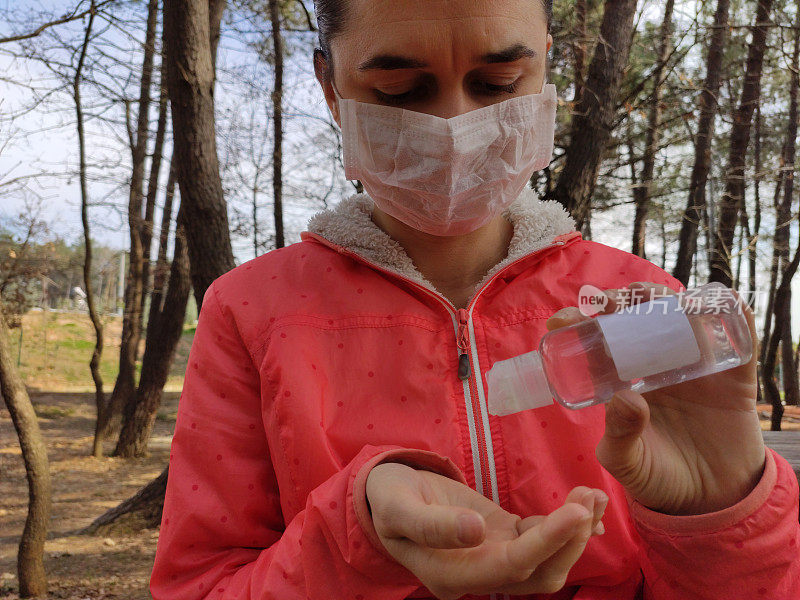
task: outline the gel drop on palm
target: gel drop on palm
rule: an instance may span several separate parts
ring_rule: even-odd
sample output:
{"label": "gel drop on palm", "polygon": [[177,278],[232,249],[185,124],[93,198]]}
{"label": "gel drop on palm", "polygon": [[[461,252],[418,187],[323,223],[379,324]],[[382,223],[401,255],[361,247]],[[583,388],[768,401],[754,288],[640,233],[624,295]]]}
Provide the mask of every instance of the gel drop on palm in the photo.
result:
{"label": "gel drop on palm", "polygon": [[628,389],[642,393],[723,371],[749,362],[752,352],[752,339],[739,297],[730,289],[718,283],[711,283],[677,294],[660,297],[549,332],[541,338],[538,350],[495,363],[487,374],[489,414],[504,415],[551,404],[553,398],[567,408],[576,409],[608,402],[616,392]]}

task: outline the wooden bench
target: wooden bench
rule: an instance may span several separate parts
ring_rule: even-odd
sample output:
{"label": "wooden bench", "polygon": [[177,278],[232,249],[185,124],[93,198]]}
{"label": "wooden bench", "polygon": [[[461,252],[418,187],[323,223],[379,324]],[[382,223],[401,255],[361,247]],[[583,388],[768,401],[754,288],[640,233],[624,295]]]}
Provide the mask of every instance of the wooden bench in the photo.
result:
{"label": "wooden bench", "polygon": [[800,482],[800,431],[764,431],[763,436],[765,444],[777,452],[787,460],[793,468]]}

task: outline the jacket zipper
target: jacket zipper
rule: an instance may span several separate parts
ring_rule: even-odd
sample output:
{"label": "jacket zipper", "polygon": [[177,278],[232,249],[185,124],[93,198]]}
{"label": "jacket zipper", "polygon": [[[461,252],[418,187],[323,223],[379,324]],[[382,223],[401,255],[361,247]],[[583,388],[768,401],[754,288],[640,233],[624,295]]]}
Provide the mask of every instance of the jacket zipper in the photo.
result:
{"label": "jacket zipper", "polygon": [[458,320],[457,339],[456,341],[459,352],[458,377],[463,381],[469,379],[471,374],[471,370],[468,353],[468,335],[467,331],[469,314],[465,309],[458,309]]}
{"label": "jacket zipper", "polygon": [[[472,451],[476,490],[499,505],[499,498],[487,406],[484,391],[475,338],[472,315],[476,302],[483,292],[501,274],[520,262],[552,248],[563,246],[569,241],[581,235],[575,231],[555,237],[552,243],[516,259],[497,272],[476,292],[467,308],[458,309],[443,295],[420,284],[395,271],[380,266],[341,246],[332,243],[318,234],[305,231],[305,235],[334,249],[338,252],[368,265],[376,270],[398,278],[438,300],[450,314],[455,333],[458,362],[457,376],[462,382],[465,398]],[[482,426],[476,426],[479,418]],[[488,485],[484,484],[487,475]]]}

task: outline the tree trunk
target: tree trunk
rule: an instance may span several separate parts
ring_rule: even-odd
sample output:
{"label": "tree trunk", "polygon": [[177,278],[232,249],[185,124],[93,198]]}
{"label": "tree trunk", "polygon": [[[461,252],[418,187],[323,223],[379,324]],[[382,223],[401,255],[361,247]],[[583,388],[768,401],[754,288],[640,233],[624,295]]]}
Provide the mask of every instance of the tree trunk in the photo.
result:
{"label": "tree trunk", "polygon": [[136,137],[132,150],[132,171],[129,195],[128,215],[130,239],[129,265],[125,290],[125,298],[118,374],[113,391],[97,429],[99,440],[95,441],[94,447],[102,452],[102,441],[118,427],[123,408],[136,393],[135,370],[142,325],[143,263],[143,252],[141,231],[144,167],[146,155],[149,123],[149,110],[158,9],[158,0],[149,0],[147,23],[137,122]]}
{"label": "tree trunk", "polygon": [[739,227],[739,245],[738,243],[739,252],[737,258],[737,263],[735,283],[734,288],[739,290],[743,279],[743,269],[742,262],[745,255],[749,248],[751,237],[749,221],[749,216],[747,206],[744,201],[741,207]]}
{"label": "tree trunk", "polygon": [[19,546],[17,562],[20,597],[43,596],[47,591],[47,582],[43,562],[44,547],[51,508],[51,483],[46,448],[33,407],[12,356],[6,321],[0,310],[0,392],[8,409],[18,436],[26,471],[29,493],[28,513]]}
{"label": "tree trunk", "polygon": [[782,167],[778,172],[777,176],[776,185],[773,197],[773,205],[776,211],[776,227],[775,234],[773,238],[773,250],[770,271],[770,281],[767,298],[767,307],[765,312],[764,327],[761,341],[760,362],[764,364],[764,358],[768,349],[772,328],[772,318],[774,310],[774,302],[781,266],[781,251],[780,236],[785,231],[780,225],[781,221],[780,217],[781,205],[780,201],[783,178],[786,175]]}
{"label": "tree trunk", "polygon": [[[103,381],[99,369],[103,348],[103,325],[96,310],[94,292],[91,280],[92,258],[92,244],[88,214],[88,195],[85,135],[84,130],[84,119],[80,88],[82,73],[94,18],[94,11],[89,18],[73,84],[73,96],[76,112],[76,123],[79,147],[79,175],[81,194],[81,216],[83,228],[85,251],[83,270],[83,274],[87,305],[89,314],[95,333],[95,345],[89,365],[91,374],[95,388],[95,402],[97,414],[96,427],[101,421],[101,414],[105,408],[106,402],[103,386]],[[92,453],[96,456],[102,455],[102,448],[98,446],[99,439],[96,435]]]}
{"label": "tree trunk", "polygon": [[143,255],[142,260],[142,272],[143,292],[141,296],[141,304],[140,315],[143,315],[146,298],[151,288],[150,282],[151,250],[154,225],[154,216],[161,164],[163,155],[163,147],[167,124],[168,102],[164,72],[164,55],[162,51],[162,57],[158,122],[148,182],[145,209],[145,215],[141,230]]}
{"label": "tree trunk", "polygon": [[784,394],[784,400],[787,405],[798,406],[798,375],[795,367],[793,341],[791,327],[791,321],[792,317],[791,308],[791,286],[787,293],[787,299],[783,305],[781,317],[779,321],[779,326],[780,330],[774,333],[780,337],[782,371],[782,375]]}
{"label": "tree trunk", "polygon": [[729,8],[730,0],[718,0],[714,18],[710,44],[708,52],[706,77],[703,88],[698,100],[699,110],[698,129],[695,138],[694,162],[690,180],[689,196],[683,215],[679,237],[679,247],[673,276],[684,284],[688,285],[697,244],[698,227],[702,219],[706,204],[706,185],[711,163],[711,147],[718,104],[717,100],[722,80],[722,61],[727,39]]}
{"label": "tree trunk", "polygon": [[573,114],[570,129],[570,141],[566,154],[566,162],[552,195],[558,201],[572,214],[579,229],[583,229],[590,215],[590,200],[596,181],[599,167],[611,133],[617,95],[628,60],[633,30],[633,22],[636,6],[636,0],[605,0],[605,8],[599,36],[586,80]]}
{"label": "tree trunk", "polygon": [[175,193],[176,181],[176,173],[174,161],[171,161],[166,190],[165,201],[163,209],[159,241],[159,247],[153,281],[153,287],[149,312],[146,346],[150,343],[149,337],[151,328],[158,328],[160,315],[162,310],[164,291],[170,269],[169,261],[167,259],[168,241],[172,218],[172,207]]}
{"label": "tree trunk", "polygon": [[754,25],[752,29],[752,38],[748,48],[747,64],[743,87],[731,130],[728,163],[725,178],[725,189],[720,204],[719,217],[716,232],[709,279],[730,286],[732,282],[731,263],[731,251],[735,228],[741,203],[744,201],[744,177],[745,163],[750,137],[753,114],[760,97],[760,84],[770,12],[772,8],[773,0],[759,0]]}
{"label": "tree trunk", "polygon": [[[225,0],[206,0],[164,0],[165,51],[168,58],[168,83],[173,125],[173,157],[180,189],[192,284],[199,311],[205,293],[211,282],[235,266],[228,227],[227,207],[223,196],[216,151],[213,96],[215,55]],[[135,519],[149,527],[159,526],[168,474],[168,466],[158,477],[143,488],[133,497],[98,518],[92,527],[96,529],[121,519]]]}
{"label": "tree trunk", "polygon": [[[212,80],[215,80],[217,51],[220,38],[221,22],[226,6],[228,0],[208,0],[208,19],[209,41],[212,75]],[[212,87],[212,95],[213,93],[213,85]]]}
{"label": "tree trunk", "polygon": [[576,0],[574,9],[575,11],[575,25],[573,32],[571,43],[574,61],[574,76],[573,76],[575,91],[573,102],[576,102],[580,98],[586,74],[585,72],[586,56],[587,34],[587,0]]}
{"label": "tree trunk", "polygon": [[215,0],[210,8],[208,0],[189,0],[182,2],[167,0],[164,4],[164,20],[166,53],[168,57],[167,79],[172,112],[175,160],[182,205],[185,211],[185,223],[193,289],[199,311],[206,290],[212,281],[235,266],[230,239],[227,209],[222,190],[216,146],[213,90],[215,77],[214,72],[211,34],[215,31],[218,39],[219,23],[211,23],[209,9],[220,18],[223,12],[218,8],[222,0]]}
{"label": "tree trunk", "polygon": [[[784,411],[779,392],[775,379],[775,369],[777,358],[777,352],[781,337],[776,331],[770,339],[763,367],[765,395],[772,406],[771,430],[780,432],[782,418]],[[774,307],[774,312],[776,319],[785,312],[785,308],[790,302],[791,281],[800,263],[800,245],[799,243],[794,256],[783,271],[780,285],[776,288]]]}
{"label": "tree trunk", "polygon": [[648,125],[642,171],[638,183],[633,189],[635,206],[632,247],[632,253],[645,258],[646,223],[652,196],[652,188],[656,154],[659,143],[659,131],[661,116],[661,86],[671,46],[672,17],[674,6],[674,0],[667,0],[664,11],[664,15],[659,33],[659,46],[656,67],[652,76],[653,88],[648,115]]}
{"label": "tree trunk", "polygon": [[[783,198],[779,208],[775,237],[775,246],[780,250],[781,261],[785,263],[788,259],[790,238],[789,228],[792,218],[793,187],[798,127],[798,88],[800,88],[800,12],[796,18],[789,95],[789,117],[783,149]],[[791,328],[791,287],[787,293],[788,299],[783,306],[780,318],[776,312],[776,330],[772,335],[780,335],[781,341],[784,391],[786,404],[797,405],[800,394],[798,387],[798,375],[794,365],[793,342]]]}
{"label": "tree trunk", "polygon": [[[138,314],[140,338],[142,329],[144,309],[150,285],[150,269],[154,216],[167,122],[168,102],[165,73],[165,56],[162,43],[162,57],[157,128],[148,181],[144,217],[140,227],[142,258],[141,290]],[[144,375],[144,362],[137,389],[125,399],[122,415],[122,422],[116,448],[112,454],[119,457],[121,448],[126,450],[125,456],[134,456],[130,448],[130,442],[133,433],[131,420],[141,401],[141,379]],[[148,320],[146,335],[145,354],[151,341],[151,330],[158,327],[158,321],[152,323]],[[153,311],[149,310],[149,317],[154,315]],[[154,299],[151,295],[151,308]],[[169,229],[169,221],[167,221],[167,232]],[[172,355],[168,354],[170,361]]]}
{"label": "tree trunk", "polygon": [[[748,225],[747,233],[748,239],[748,280],[749,294],[748,303],[753,310],[756,306],[756,284],[758,240],[760,234],[761,214],[760,191],[761,167],[761,111],[760,101],[756,108],[755,121],[754,158],[754,175],[753,179],[754,191],[754,216],[753,227],[749,229],[749,220],[745,220]],[[758,373],[757,398],[757,404],[763,401],[762,385],[763,377],[762,369],[763,359],[763,347],[768,341],[763,338],[759,348],[759,360],[757,364]]]}
{"label": "tree trunk", "polygon": [[283,44],[281,34],[280,14],[278,0],[269,0],[269,5],[273,44],[275,76],[272,96],[273,108],[274,143],[273,154],[273,192],[275,233],[275,248],[284,248],[284,234],[282,210],[282,108],[283,82]]}
{"label": "tree trunk", "polygon": [[[754,216],[753,227],[748,229],[747,233],[748,237],[748,281],[749,291],[752,296],[750,300],[751,306],[755,306],[756,277],[757,269],[757,244],[760,233],[761,215],[760,190],[761,168],[761,112],[760,103],[756,106],[755,125],[754,148],[754,162],[755,164],[753,182],[754,190]],[[749,227],[749,220],[746,221]]]}
{"label": "tree trunk", "polygon": [[254,258],[258,258],[260,251],[258,217],[258,203],[259,179],[261,170],[260,167],[256,167],[252,186],[251,190],[252,194],[252,208],[253,230],[253,242]]}
{"label": "tree trunk", "polygon": [[183,212],[181,209],[178,214],[173,257],[169,283],[162,312],[157,319],[158,326],[148,330],[147,341],[143,361],[141,376],[134,405],[126,407],[125,416],[115,455],[129,458],[145,456],[158,408],[161,403],[162,391],[167,379],[177,345],[181,337],[187,302],[190,291],[189,260],[186,250],[183,222]]}
{"label": "tree trunk", "polygon": [[110,532],[118,527],[126,531],[158,527],[160,523],[169,468],[165,468],[160,475],[133,496],[112,509],[105,512],[81,532],[85,534],[94,534]]}

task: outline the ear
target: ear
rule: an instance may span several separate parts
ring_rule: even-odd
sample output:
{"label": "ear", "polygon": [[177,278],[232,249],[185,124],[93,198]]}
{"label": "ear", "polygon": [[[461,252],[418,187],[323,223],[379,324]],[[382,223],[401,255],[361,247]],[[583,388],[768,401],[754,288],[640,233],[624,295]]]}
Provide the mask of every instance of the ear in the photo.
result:
{"label": "ear", "polygon": [[547,36],[546,49],[546,53],[548,53],[549,54],[553,41],[552,35],[549,32]]}
{"label": "ear", "polygon": [[331,81],[332,74],[330,66],[325,58],[324,53],[318,48],[314,50],[314,67],[315,75],[322,88],[325,99],[331,113],[336,123],[341,127],[338,105]]}

